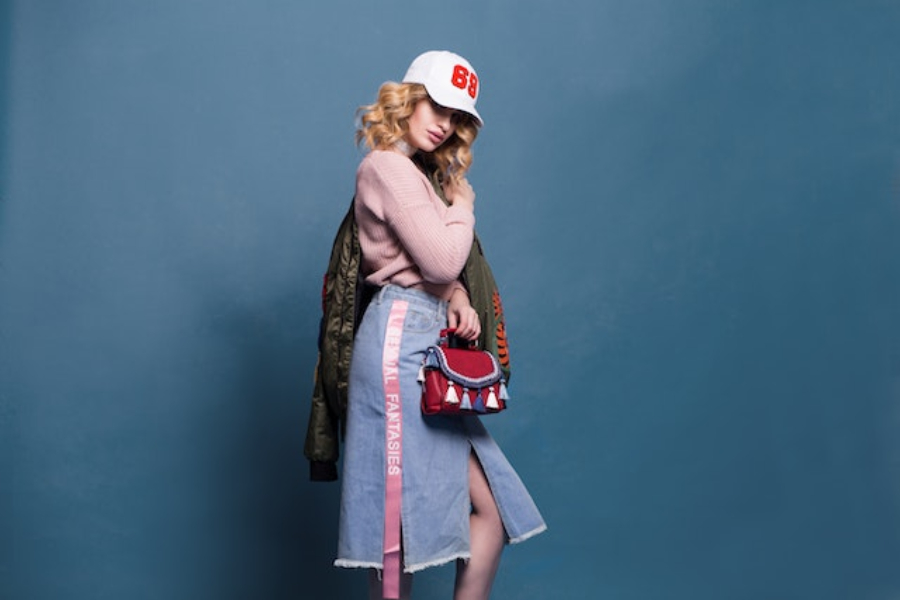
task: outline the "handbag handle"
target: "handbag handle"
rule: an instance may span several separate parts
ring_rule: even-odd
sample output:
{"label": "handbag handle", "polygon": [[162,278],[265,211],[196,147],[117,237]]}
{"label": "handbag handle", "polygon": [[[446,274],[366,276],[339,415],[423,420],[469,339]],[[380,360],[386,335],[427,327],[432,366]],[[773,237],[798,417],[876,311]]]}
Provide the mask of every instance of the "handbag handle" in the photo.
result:
{"label": "handbag handle", "polygon": [[456,335],[456,328],[445,328],[440,331],[440,343],[448,348],[475,349],[477,348],[477,340],[467,340]]}

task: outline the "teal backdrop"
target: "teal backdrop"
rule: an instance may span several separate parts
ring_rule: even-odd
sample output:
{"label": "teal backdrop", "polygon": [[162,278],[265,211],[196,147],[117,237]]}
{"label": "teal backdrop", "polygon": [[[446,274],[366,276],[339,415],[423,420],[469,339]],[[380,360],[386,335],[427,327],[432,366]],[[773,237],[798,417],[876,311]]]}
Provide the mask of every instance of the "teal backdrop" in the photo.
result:
{"label": "teal backdrop", "polygon": [[[471,178],[477,192],[478,229],[503,291],[513,356],[512,409],[488,423],[543,508],[550,530],[506,552],[493,597],[632,600],[896,600],[900,592],[900,3],[891,1],[540,0],[321,2],[286,0],[5,0],[0,8],[0,597],[11,600],[136,600],[347,599],[364,597],[364,574],[333,569],[339,486],[309,483],[302,448],[314,362],[321,280],[334,232],[350,200],[360,151],[354,145],[354,112],[424,49],[452,49],[472,60],[484,82],[479,107],[485,121]],[[418,576],[417,598],[450,598],[452,567]]]}

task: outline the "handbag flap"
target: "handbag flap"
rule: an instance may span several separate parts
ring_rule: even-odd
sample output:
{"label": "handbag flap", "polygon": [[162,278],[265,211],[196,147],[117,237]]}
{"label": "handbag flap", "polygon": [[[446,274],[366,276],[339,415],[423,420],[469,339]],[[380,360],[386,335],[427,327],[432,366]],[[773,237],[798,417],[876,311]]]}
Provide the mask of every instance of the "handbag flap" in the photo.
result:
{"label": "handbag flap", "polygon": [[438,346],[432,346],[428,348],[425,363],[425,367],[439,368],[450,380],[467,388],[472,389],[482,388],[498,383],[502,378],[502,372],[498,361],[491,353],[480,350],[457,348],[449,348]]}

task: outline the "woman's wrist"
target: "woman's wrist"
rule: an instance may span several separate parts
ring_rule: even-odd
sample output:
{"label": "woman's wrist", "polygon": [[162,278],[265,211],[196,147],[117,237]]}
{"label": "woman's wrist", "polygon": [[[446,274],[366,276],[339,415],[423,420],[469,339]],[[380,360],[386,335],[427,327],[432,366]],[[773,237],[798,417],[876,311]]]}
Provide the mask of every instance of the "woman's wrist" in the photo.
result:
{"label": "woman's wrist", "polygon": [[467,306],[471,304],[468,294],[464,288],[460,285],[452,291],[449,300],[450,307],[458,307]]}

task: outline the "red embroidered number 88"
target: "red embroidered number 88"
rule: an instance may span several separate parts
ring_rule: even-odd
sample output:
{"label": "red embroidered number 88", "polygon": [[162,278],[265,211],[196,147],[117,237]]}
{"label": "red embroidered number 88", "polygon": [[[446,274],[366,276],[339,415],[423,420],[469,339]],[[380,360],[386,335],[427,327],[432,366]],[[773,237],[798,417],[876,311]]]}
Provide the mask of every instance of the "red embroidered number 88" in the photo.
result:
{"label": "red embroidered number 88", "polygon": [[478,89],[478,78],[474,72],[470,72],[467,68],[462,65],[456,65],[454,68],[451,81],[454,86],[460,89],[467,89],[468,93],[472,98],[476,98]]}

